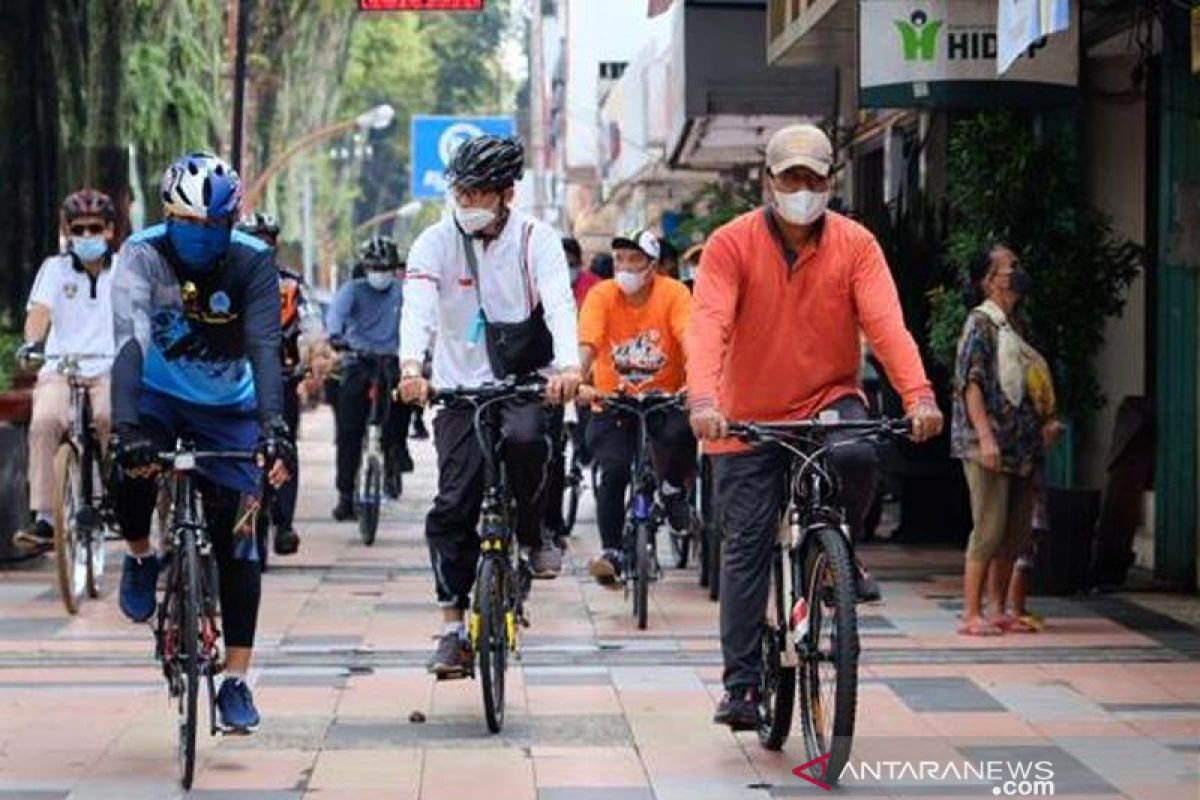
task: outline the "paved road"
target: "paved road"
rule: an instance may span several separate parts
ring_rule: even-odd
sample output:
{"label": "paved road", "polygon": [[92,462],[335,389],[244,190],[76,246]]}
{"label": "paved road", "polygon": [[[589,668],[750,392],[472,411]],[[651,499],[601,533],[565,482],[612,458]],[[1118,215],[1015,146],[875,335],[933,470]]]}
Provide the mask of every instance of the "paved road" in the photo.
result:
{"label": "paved road", "polygon": [[[266,576],[254,684],[265,724],[252,738],[202,739],[194,798],[241,800],[388,798],[520,800],[714,800],[820,796],[821,789],[791,775],[808,758],[795,738],[779,754],[761,751],[753,734],[735,736],[709,722],[721,683],[715,608],[697,588],[695,572],[672,571],[656,589],[649,631],[636,632],[621,593],[592,585],[582,567],[596,546],[591,509],[586,509],[563,579],[536,585],[523,663],[510,673],[510,720],[503,736],[486,734],[476,682],[434,683],[422,669],[437,628],[421,522],[433,491],[432,448],[416,446],[417,469],[401,502],[389,507],[375,548],[362,547],[353,527],[328,522],[334,456],[327,413],[306,417],[301,505],[302,551]],[[863,610],[864,660],[855,753],[842,796],[884,798],[1019,796],[1020,785],[1004,786],[1009,770],[1038,769],[1031,778],[1052,778],[1056,796],[1180,800],[1200,798],[1200,634],[1121,598],[1039,601],[1052,626],[1042,635],[966,641],[954,634],[959,553],[881,545],[866,556],[882,575],[886,604]],[[121,620],[110,590],[73,619],[63,615],[46,566],[0,573],[0,800],[177,798],[174,717],[151,655],[150,630]],[[408,721],[417,709],[428,716],[424,725]]]}

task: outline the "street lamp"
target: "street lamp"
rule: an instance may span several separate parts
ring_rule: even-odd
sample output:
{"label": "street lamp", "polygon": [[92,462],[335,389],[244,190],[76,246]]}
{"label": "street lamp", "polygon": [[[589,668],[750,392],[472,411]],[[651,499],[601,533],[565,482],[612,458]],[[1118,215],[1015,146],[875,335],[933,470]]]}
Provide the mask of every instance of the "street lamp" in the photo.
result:
{"label": "street lamp", "polygon": [[407,220],[413,220],[421,211],[424,205],[419,201],[413,200],[396,209],[390,210],[377,215],[359,224],[354,230],[356,234],[362,231],[379,225],[393,218]]}
{"label": "street lamp", "polygon": [[384,103],[368,110],[351,119],[329,125],[315,131],[303,137],[292,145],[262,171],[244,198],[243,207],[246,214],[252,212],[271,181],[294,156],[318,142],[354,128],[362,130],[381,130],[389,127],[395,116],[395,109],[389,104]]}

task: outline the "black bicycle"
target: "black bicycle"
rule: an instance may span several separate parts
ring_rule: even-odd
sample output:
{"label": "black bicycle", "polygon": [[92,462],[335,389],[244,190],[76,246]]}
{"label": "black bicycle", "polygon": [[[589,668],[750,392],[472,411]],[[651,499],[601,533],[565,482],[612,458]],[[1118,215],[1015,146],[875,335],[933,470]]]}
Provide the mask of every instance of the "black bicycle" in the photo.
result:
{"label": "black bicycle", "polygon": [[55,370],[67,379],[69,387],[70,425],[54,456],[54,479],[52,499],[54,518],[54,547],[58,588],[66,610],[71,614],[77,614],[84,596],[97,599],[102,592],[106,555],[106,529],[115,529],[116,525],[109,496],[105,489],[108,461],[103,453],[92,409],[88,385],[82,376],[82,364],[90,360],[111,359],[111,354],[32,354],[25,360],[30,368],[56,358]]}
{"label": "black bicycle", "polygon": [[576,444],[576,437],[578,433],[578,421],[565,421],[562,427],[562,442],[560,446],[560,452],[565,460],[563,502],[563,536],[571,536],[578,514],[578,509],[583,487],[583,467]]}
{"label": "black bicycle", "polygon": [[[657,531],[667,516],[658,499],[659,484],[649,451],[648,420],[656,414],[683,406],[684,395],[654,391],[640,394],[615,393],[598,395],[598,402],[636,420],[637,434],[631,475],[630,494],[623,533],[625,559],[624,584],[627,596],[632,597],[632,612],[639,629],[647,629],[649,613],[649,585],[660,577],[661,569],[657,554]],[[686,566],[691,532],[670,530],[677,566]]]}
{"label": "black bicycle", "polygon": [[181,785],[189,790],[194,777],[199,685],[202,679],[208,688],[210,735],[218,733],[215,703],[214,677],[222,670],[219,647],[217,567],[203,513],[202,497],[197,482],[198,465],[201,461],[222,460],[253,461],[255,454],[247,452],[217,452],[197,451],[190,442],[179,441],[174,451],[158,453],[157,464],[168,472],[171,501],[171,522],[164,541],[164,558],[167,568],[162,597],[158,605],[155,623],[156,656],[161,663],[171,699],[176,702],[178,714],[178,754]]}
{"label": "black bicycle", "polygon": [[[356,353],[355,357],[361,362],[369,365],[371,376],[368,394],[369,406],[368,427],[364,442],[364,464],[359,476],[357,501],[358,509],[358,527],[363,545],[372,546],[376,539],[381,511],[384,501],[385,467],[386,461],[383,450],[383,430],[390,408],[390,392],[385,357],[366,353]],[[395,483],[393,495],[400,497],[400,472],[397,468],[392,476]]]}
{"label": "black bicycle", "polygon": [[[779,750],[790,734],[797,689],[806,753],[813,759],[829,754],[823,773],[825,782],[835,783],[850,755],[856,715],[860,647],[856,606],[858,581],[849,529],[839,498],[839,484],[829,454],[838,447],[908,434],[909,422],[892,420],[844,421],[820,419],[796,422],[730,424],[730,433],[753,445],[782,447],[792,456],[784,479],[788,498],[780,520],[778,541],[772,552],[769,597],[762,628],[762,665],[760,683],[760,742],[766,749]],[[829,441],[830,434],[845,434],[836,441]]]}
{"label": "black bicycle", "polygon": [[[493,734],[503,729],[505,710],[505,677],[509,654],[519,658],[519,629],[529,625],[524,606],[532,581],[532,570],[515,545],[516,508],[500,453],[503,443],[500,414],[503,402],[514,400],[542,402],[545,392],[545,384],[507,380],[477,387],[436,390],[431,402],[443,405],[466,404],[474,409],[474,430],[484,462],[484,491],[479,524],[481,551],[476,573],[473,603],[468,623],[468,638],[477,662],[487,726]],[[472,665],[468,675],[474,678],[476,665]]]}

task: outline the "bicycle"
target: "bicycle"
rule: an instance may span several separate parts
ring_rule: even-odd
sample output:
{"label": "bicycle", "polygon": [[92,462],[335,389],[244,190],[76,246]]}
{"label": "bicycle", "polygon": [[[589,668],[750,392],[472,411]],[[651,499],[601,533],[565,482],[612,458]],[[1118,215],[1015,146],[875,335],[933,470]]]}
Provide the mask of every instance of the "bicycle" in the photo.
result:
{"label": "bicycle", "polygon": [[471,650],[477,660],[468,671],[467,677],[473,677],[478,666],[487,727],[491,733],[498,733],[503,729],[505,709],[505,676],[509,654],[519,659],[519,630],[530,626],[524,607],[532,582],[532,569],[514,545],[516,513],[515,501],[509,489],[503,460],[497,457],[503,443],[500,434],[500,403],[515,399],[543,401],[545,388],[543,383],[518,382],[512,379],[471,388],[442,389],[433,393],[431,403],[446,405],[465,403],[474,409],[474,431],[484,462],[484,493],[480,513],[479,532],[481,551],[476,571],[474,597],[467,628]]}
{"label": "bicycle", "polygon": [[217,567],[203,513],[202,499],[196,481],[199,462],[206,460],[255,460],[254,453],[196,451],[191,443],[180,440],[174,451],[158,453],[156,463],[169,472],[169,488],[171,499],[171,523],[165,535],[164,552],[167,569],[162,597],[158,605],[154,630],[156,658],[160,660],[171,700],[176,701],[179,718],[178,754],[181,782],[184,789],[190,789],[194,777],[199,685],[204,679],[208,694],[210,736],[219,732],[216,716],[214,678],[222,669],[219,647]]}
{"label": "bicycle", "polygon": [[[790,733],[796,694],[798,690],[802,732],[808,758],[829,757],[823,772],[825,781],[835,784],[850,755],[857,707],[859,643],[857,612],[857,575],[848,525],[838,499],[838,484],[828,456],[837,447],[909,433],[909,422],[901,420],[840,421],[825,415],[810,421],[730,424],[730,434],[756,446],[766,444],[782,447],[790,454],[790,464],[783,477],[788,499],[781,514],[778,539],[772,553],[768,601],[762,632],[762,667],[759,687],[760,719],[757,736],[765,749],[780,750]],[[839,442],[828,442],[829,434],[850,434]]]}
{"label": "bicycle", "polygon": [[[667,515],[658,500],[658,479],[649,455],[649,437],[647,421],[654,414],[683,406],[683,395],[654,391],[641,394],[616,393],[597,395],[600,403],[637,419],[637,434],[631,478],[631,498],[627,506],[624,534],[625,558],[624,584],[627,596],[632,596],[632,613],[639,630],[646,630],[648,623],[649,584],[662,576],[657,554],[657,531]],[[690,545],[690,532],[671,529],[671,539],[678,564],[685,566]]]}
{"label": "bicycle", "polygon": [[67,379],[69,386],[70,425],[54,456],[54,479],[52,501],[54,516],[54,547],[58,588],[66,610],[72,615],[77,614],[84,596],[95,599],[102,593],[106,556],[106,529],[116,529],[115,518],[105,486],[108,464],[94,420],[88,386],[82,376],[81,363],[91,360],[112,359],[110,354],[78,354],[33,354],[27,359],[30,366],[36,366],[50,359],[57,359],[56,370]]}
{"label": "bicycle", "polygon": [[[364,441],[365,464],[360,473],[357,496],[358,514],[358,528],[364,546],[372,546],[376,539],[381,510],[384,500],[384,482],[385,458],[383,452],[383,430],[389,409],[390,390],[388,386],[384,356],[366,353],[356,353],[356,358],[370,365],[371,377],[368,394],[369,402],[368,428]],[[400,493],[400,473],[398,469],[394,473],[398,497]]]}

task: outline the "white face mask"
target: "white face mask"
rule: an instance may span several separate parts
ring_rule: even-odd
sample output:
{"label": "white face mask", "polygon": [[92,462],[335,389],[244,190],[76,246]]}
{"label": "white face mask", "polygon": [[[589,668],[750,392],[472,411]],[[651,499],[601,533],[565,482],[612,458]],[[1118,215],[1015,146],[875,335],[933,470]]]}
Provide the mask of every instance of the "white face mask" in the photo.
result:
{"label": "white face mask", "polygon": [[366,277],[369,285],[374,289],[378,291],[384,291],[390,288],[395,277],[392,273],[384,271],[368,271]]}
{"label": "white face mask", "polygon": [[622,271],[616,273],[614,277],[620,288],[625,294],[630,295],[635,294],[645,286],[648,276],[648,272],[628,272]]}
{"label": "white face mask", "polygon": [[825,213],[830,197],[830,192],[813,192],[805,190],[801,190],[793,193],[776,192],[776,206],[780,214],[787,222],[797,225],[806,225],[811,224],[817,220]]}
{"label": "white face mask", "polygon": [[455,204],[454,215],[459,226],[468,234],[477,234],[494,222],[497,216],[496,212],[490,209],[482,208],[468,208]]}

